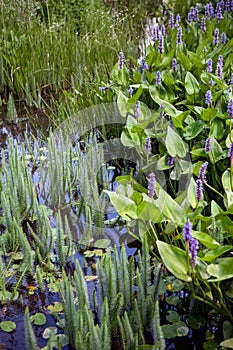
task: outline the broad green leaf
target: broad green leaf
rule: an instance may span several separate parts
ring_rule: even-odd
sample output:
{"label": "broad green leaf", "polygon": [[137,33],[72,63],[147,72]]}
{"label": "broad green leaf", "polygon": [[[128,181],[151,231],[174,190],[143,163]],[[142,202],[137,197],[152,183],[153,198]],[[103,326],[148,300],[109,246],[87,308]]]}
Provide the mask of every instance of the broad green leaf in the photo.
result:
{"label": "broad green leaf", "polygon": [[101,239],[97,240],[94,244],[95,248],[99,248],[104,249],[108,247],[111,243],[111,240],[109,239]]}
{"label": "broad green leaf", "polygon": [[150,86],[149,91],[152,98],[158,105],[163,105],[165,111],[167,115],[174,117],[175,117],[181,113],[181,112],[176,109],[173,105],[165,100],[160,99],[158,95],[157,94],[157,90],[155,90],[153,86]]}
{"label": "broad green leaf", "polygon": [[127,114],[132,107],[132,106],[133,105],[128,103],[128,99],[120,90],[117,98],[117,103],[119,111],[122,117],[126,117]]}
{"label": "broad green leaf", "polygon": [[219,259],[219,263],[217,264],[211,264],[207,267],[207,271],[211,276],[216,277],[213,279],[208,280],[211,282],[220,281],[228,279],[233,278],[233,258],[231,257],[229,258],[227,258]]}
{"label": "broad green leaf", "polygon": [[44,330],[43,334],[43,338],[46,339],[48,339],[53,336],[57,334],[58,329],[56,327],[52,326],[49,327],[48,327]]}
{"label": "broad green leaf", "polygon": [[131,221],[133,219],[137,219],[137,207],[135,202],[127,197],[123,195],[113,192],[106,190],[103,191],[106,193],[107,193],[111,201],[111,202],[119,214],[123,218],[127,221]]}
{"label": "broad green leaf", "polygon": [[210,147],[211,147],[210,153],[209,154],[211,163],[213,163],[213,164],[217,162],[223,158],[223,152],[222,148],[217,141],[213,138],[212,138]]}
{"label": "broad green leaf", "polygon": [[[144,195],[143,193],[143,197],[144,199],[137,207],[137,212],[138,218],[144,221],[148,221],[147,220],[154,222],[160,222],[162,218],[161,212],[157,206],[156,207],[155,201],[151,200],[149,202],[149,197]],[[146,196],[148,199],[147,201]]]}
{"label": "broad green leaf", "polygon": [[217,114],[217,110],[214,108],[205,108],[207,109],[203,109],[201,113],[202,120],[209,122],[211,122],[216,115]]}
{"label": "broad green leaf", "polygon": [[199,84],[196,78],[188,71],[185,77],[185,88],[188,94],[192,95],[194,94],[198,94],[200,89],[200,88]]}
{"label": "broad green leaf", "polygon": [[211,215],[214,217],[218,215],[219,214],[223,213],[223,211],[221,207],[213,200],[211,202]]}
{"label": "broad green leaf", "polygon": [[0,322],[0,329],[3,331],[8,332],[12,332],[15,328],[16,330],[16,323],[12,321],[4,321]]}
{"label": "broad green leaf", "polygon": [[167,149],[169,154],[173,157],[178,156],[182,158],[185,157],[186,153],[186,147],[182,139],[179,134],[175,131],[169,126],[168,126],[166,138],[165,143]]}
{"label": "broad green leaf", "polygon": [[160,189],[158,193],[158,197],[156,201],[156,205],[159,209],[165,218],[168,219],[176,224],[180,224],[182,221],[185,214],[183,209],[176,201],[171,198],[171,196],[162,189]]}
{"label": "broad green leaf", "polygon": [[46,316],[42,313],[39,312],[35,314],[30,317],[30,318],[34,324],[40,326],[45,324],[46,322]]}
{"label": "broad green leaf", "polygon": [[178,54],[177,57],[179,62],[181,66],[183,66],[186,71],[189,72],[191,69],[193,64],[192,63],[192,62],[185,53],[180,50],[178,50]]}
{"label": "broad green leaf", "polygon": [[169,309],[168,314],[166,317],[167,320],[172,323],[178,322],[180,320],[180,316],[176,311],[170,310]]}
{"label": "broad green leaf", "polygon": [[196,231],[192,231],[192,233],[193,237],[197,239],[199,241],[209,249],[214,249],[220,246],[220,244],[216,241],[208,234],[202,232]]}
{"label": "broad green leaf", "polygon": [[193,177],[190,179],[190,183],[188,187],[187,193],[187,197],[188,201],[193,208],[196,208],[197,204],[196,191],[196,183]]}
{"label": "broad green leaf", "polygon": [[200,120],[199,120],[195,122],[186,126],[184,130],[184,134],[183,134],[186,140],[190,140],[194,138],[198,135],[200,134],[200,133],[203,129],[204,125],[202,121]]}
{"label": "broad green leaf", "polygon": [[231,250],[232,250],[233,247],[229,245],[222,245],[224,246],[220,246],[206,253],[204,257],[201,259],[208,262],[212,262],[225,253]]}
{"label": "broad green leaf", "polygon": [[169,325],[165,325],[161,326],[164,338],[169,339],[174,338],[177,336],[185,336],[189,333],[189,329],[183,321],[179,321]]}
{"label": "broad green leaf", "polygon": [[233,338],[232,338],[225,340],[220,343],[220,346],[225,347],[223,348],[233,349]]}
{"label": "broad green leaf", "polygon": [[212,123],[210,128],[210,132],[209,137],[213,137],[217,139],[217,140],[221,140],[223,136],[225,131],[224,126],[224,124],[222,120],[218,118],[214,118],[213,122]]}
{"label": "broad green leaf", "polygon": [[187,266],[186,252],[183,250],[177,247],[167,243],[158,240],[156,243],[162,260],[167,269],[175,276],[180,279],[184,281],[189,282],[193,279],[188,275]]}

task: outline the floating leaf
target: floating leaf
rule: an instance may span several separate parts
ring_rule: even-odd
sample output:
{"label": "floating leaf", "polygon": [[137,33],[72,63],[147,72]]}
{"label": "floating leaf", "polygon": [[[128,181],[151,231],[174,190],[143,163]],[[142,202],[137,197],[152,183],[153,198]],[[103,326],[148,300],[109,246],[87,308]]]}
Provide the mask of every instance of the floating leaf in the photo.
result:
{"label": "floating leaf", "polygon": [[57,328],[52,326],[49,326],[51,327],[47,327],[44,331],[43,334],[43,338],[46,339],[48,339],[53,336],[57,334]]}
{"label": "floating leaf", "polygon": [[97,249],[98,248],[104,249],[108,247],[109,245],[110,247],[111,241],[110,239],[100,239],[98,240],[94,243],[94,245]]}
{"label": "floating leaf", "polygon": [[180,316],[176,311],[170,310],[169,309],[168,314],[166,317],[167,320],[172,323],[178,322],[180,320]]}
{"label": "floating leaf", "polygon": [[63,311],[63,308],[62,303],[58,302],[54,302],[54,305],[48,305],[47,309],[50,310],[50,311],[55,313],[58,312],[58,313]]}
{"label": "floating leaf", "polygon": [[46,316],[42,313],[39,312],[35,314],[30,317],[31,321],[35,323],[33,324],[40,326],[45,324],[46,322]]}
{"label": "floating leaf", "polygon": [[2,331],[9,332],[7,333],[14,331],[12,330],[16,329],[16,323],[11,321],[2,321],[4,322],[0,322],[0,327]]}

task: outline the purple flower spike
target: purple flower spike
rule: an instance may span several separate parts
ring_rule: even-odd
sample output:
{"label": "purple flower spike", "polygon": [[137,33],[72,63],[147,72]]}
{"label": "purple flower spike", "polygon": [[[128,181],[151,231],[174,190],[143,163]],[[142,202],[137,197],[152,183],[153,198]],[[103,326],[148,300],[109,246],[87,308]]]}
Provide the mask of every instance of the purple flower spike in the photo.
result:
{"label": "purple flower spike", "polygon": [[233,112],[233,101],[231,98],[230,100],[227,108],[228,116],[231,122],[232,122]]}
{"label": "purple flower spike", "polygon": [[216,10],[216,16],[218,20],[218,24],[220,22],[223,17],[222,13],[222,9],[220,3],[217,3]]}
{"label": "purple flower spike", "polygon": [[153,39],[154,41],[158,40],[159,36],[159,25],[156,25],[153,29]]}
{"label": "purple flower spike", "polygon": [[182,42],[182,27],[178,27],[177,36],[177,45],[180,45]]}
{"label": "purple flower spike", "polygon": [[203,49],[204,54],[206,54],[207,50],[206,45]]}
{"label": "purple flower spike", "polygon": [[205,142],[205,153],[209,153],[211,149],[211,140],[212,142],[211,138],[207,138]]}
{"label": "purple flower spike", "polygon": [[140,115],[140,101],[137,101],[135,108],[135,116],[137,119]]}
{"label": "purple flower spike", "polygon": [[230,84],[233,84],[233,72],[231,75],[231,79]]}
{"label": "purple flower spike", "polygon": [[206,32],[206,22],[205,17],[202,17],[201,24],[201,30],[204,32]]}
{"label": "purple flower spike", "polygon": [[199,171],[199,173],[198,178],[201,179],[203,183],[206,183],[207,182],[206,179],[205,173],[207,169],[208,165],[208,164],[207,160],[201,167]]}
{"label": "purple flower spike", "polygon": [[163,36],[161,35],[160,34],[159,38],[158,53],[163,54],[164,50],[164,45]]}
{"label": "purple flower spike", "polygon": [[223,32],[221,36],[221,41],[222,45],[225,45],[226,43],[226,38],[227,38],[225,33]]}
{"label": "purple flower spike", "polygon": [[143,74],[147,69],[148,71],[149,67],[146,62],[144,58],[142,58],[141,63],[141,69]]}
{"label": "purple flower spike", "polygon": [[174,16],[171,12],[169,19],[168,24],[169,27],[173,29],[174,27]]}
{"label": "purple flower spike", "polygon": [[166,36],[166,29],[165,25],[162,25],[161,30],[161,32],[162,36]]}
{"label": "purple flower spike", "polygon": [[149,173],[148,188],[148,196],[152,198],[154,197],[155,193],[155,175],[156,174],[152,173],[150,175]]}
{"label": "purple flower spike", "polygon": [[120,70],[123,69],[124,61],[124,56],[122,51],[120,51],[119,58],[119,68]]}
{"label": "purple flower spike", "polygon": [[231,143],[228,154],[229,159],[230,157],[231,164],[232,166],[233,160],[233,143]]}
{"label": "purple flower spike", "polygon": [[145,150],[148,155],[152,154],[151,153],[151,141],[149,135],[146,139]]}
{"label": "purple flower spike", "polygon": [[180,14],[177,14],[176,18],[176,22],[175,26],[178,27],[179,27],[179,23],[181,20]]}
{"label": "purple flower spike", "polygon": [[197,254],[199,246],[199,242],[194,238],[191,238],[190,243],[190,249],[191,259],[190,263],[192,268],[193,271],[196,265],[197,255]]}
{"label": "purple flower spike", "polygon": [[205,103],[206,101],[206,104],[210,105],[210,104],[212,100],[212,95],[211,90],[208,90],[205,96],[206,98]]}
{"label": "purple flower spike", "polygon": [[210,87],[214,86],[214,82],[212,78],[211,78],[209,82]]}
{"label": "purple flower spike", "polygon": [[212,71],[212,59],[208,59],[207,66],[207,72],[211,73]]}
{"label": "purple flower spike", "polygon": [[225,12],[230,12],[231,8],[231,1],[230,0],[226,0],[225,5]]}
{"label": "purple flower spike", "polygon": [[183,236],[186,243],[188,245],[190,241],[192,238],[192,225],[189,219],[188,219],[184,226],[183,231]]}
{"label": "purple flower spike", "polygon": [[176,58],[173,58],[172,61],[172,69],[175,74],[177,71],[177,62]]}
{"label": "purple flower spike", "polygon": [[131,98],[133,94],[133,89],[131,85],[130,88],[129,87],[128,91]]}
{"label": "purple flower spike", "polygon": [[202,201],[203,195],[203,184],[201,180],[202,179],[197,179],[196,182],[196,197],[200,203],[201,199]]}
{"label": "purple flower spike", "polygon": [[221,55],[220,55],[219,54],[218,59],[216,73],[216,74],[220,79],[222,76],[223,60],[223,56]]}
{"label": "purple flower spike", "polygon": [[160,71],[157,71],[156,74],[156,85],[159,86],[161,85],[161,76]]}
{"label": "purple flower spike", "polygon": [[217,27],[214,32],[214,41],[213,42],[214,46],[218,46],[219,42],[219,30]]}
{"label": "purple flower spike", "polygon": [[168,155],[167,161],[167,165],[170,166],[172,166],[174,163],[174,158],[172,156]]}

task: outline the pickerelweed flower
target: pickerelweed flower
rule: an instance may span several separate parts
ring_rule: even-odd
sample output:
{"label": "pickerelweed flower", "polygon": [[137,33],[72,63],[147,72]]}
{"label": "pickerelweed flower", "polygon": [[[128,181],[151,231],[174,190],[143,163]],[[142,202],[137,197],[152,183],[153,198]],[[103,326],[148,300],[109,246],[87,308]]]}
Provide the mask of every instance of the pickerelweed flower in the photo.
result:
{"label": "pickerelweed flower", "polygon": [[208,59],[207,64],[207,72],[211,73],[213,68],[212,67],[212,59],[210,59],[212,58]]}
{"label": "pickerelweed flower", "polygon": [[225,10],[226,12],[230,12],[231,8],[231,1],[230,0],[226,0],[225,3]]}
{"label": "pickerelweed flower", "polygon": [[147,69],[148,71],[149,67],[146,62],[144,58],[142,58],[141,61],[141,69],[143,74]]}
{"label": "pickerelweed flower", "polygon": [[190,262],[192,269],[193,271],[196,265],[197,255],[197,254],[199,246],[199,242],[194,238],[192,237],[190,241],[190,250],[191,258]]}
{"label": "pickerelweed flower", "polygon": [[177,71],[177,62],[176,58],[173,58],[172,61],[172,69],[175,74]]}
{"label": "pickerelweed flower", "polygon": [[137,101],[135,108],[135,116],[136,118],[140,116],[140,101]]}
{"label": "pickerelweed flower", "polygon": [[166,36],[166,29],[165,25],[162,25],[161,28],[161,32],[162,36]]}
{"label": "pickerelweed flower", "polygon": [[208,3],[205,7],[205,15],[207,18],[208,19],[209,19],[214,16],[214,9],[212,4],[210,3]]}
{"label": "pickerelweed flower", "polygon": [[173,13],[171,13],[169,18],[168,25],[169,27],[173,29],[174,27],[174,17]]}
{"label": "pickerelweed flower", "polygon": [[205,32],[206,32],[206,22],[205,17],[202,17],[201,24],[201,30]]}
{"label": "pickerelweed flower", "polygon": [[204,46],[203,51],[205,55],[207,51],[207,50],[206,46]]}
{"label": "pickerelweed flower", "polygon": [[155,175],[156,174],[152,173],[150,175],[149,173],[148,188],[148,196],[152,198],[154,197],[155,193]]}
{"label": "pickerelweed flower", "polygon": [[218,5],[221,3],[217,3],[216,10],[216,16],[218,20],[218,24],[220,22],[222,18],[223,18],[221,5]]}
{"label": "pickerelweed flower", "polygon": [[192,237],[192,224],[189,219],[188,219],[186,223],[184,225],[183,232],[183,236],[186,243],[188,245]]}
{"label": "pickerelweed flower", "polygon": [[201,199],[202,201],[203,195],[203,184],[201,180],[202,179],[197,179],[196,182],[196,197],[200,203]]}
{"label": "pickerelweed flower", "polygon": [[219,30],[217,27],[214,32],[214,38],[213,42],[214,46],[218,46],[219,42]]}
{"label": "pickerelweed flower", "polygon": [[208,166],[208,162],[206,161],[201,167],[199,171],[199,173],[198,178],[202,180],[203,183],[206,183],[207,182],[205,174],[206,171]]}
{"label": "pickerelweed flower", "polygon": [[153,29],[153,39],[154,41],[158,40],[159,36],[159,25],[157,24]]}
{"label": "pickerelweed flower", "polygon": [[182,27],[178,27],[177,36],[177,42],[176,40],[177,45],[180,45],[182,42]]}
{"label": "pickerelweed flower", "polygon": [[231,98],[228,104],[227,110],[228,114],[228,116],[231,122],[232,122],[233,112],[233,101]]}
{"label": "pickerelweed flower", "polygon": [[130,97],[132,97],[133,93],[133,89],[131,85],[128,90]]}
{"label": "pickerelweed flower", "polygon": [[214,86],[214,82],[212,78],[211,78],[209,82],[210,87]]}
{"label": "pickerelweed flower", "polygon": [[208,90],[205,95],[206,100],[205,101],[207,105],[211,105],[210,104],[212,100],[212,95],[211,90]]}
{"label": "pickerelweed flower", "polygon": [[211,145],[212,139],[208,137],[205,142],[205,153],[209,153],[211,149]]}
{"label": "pickerelweed flower", "polygon": [[226,33],[223,32],[221,35],[221,39],[220,40],[223,46],[224,45],[226,44],[226,40],[227,36],[226,38]]}
{"label": "pickerelweed flower", "polygon": [[119,58],[119,68],[120,70],[123,69],[124,61],[124,56],[122,51],[120,51]]}
{"label": "pickerelweed flower", "polygon": [[168,154],[167,163],[168,166],[172,166],[174,163],[174,158]]}
{"label": "pickerelweed flower", "polygon": [[233,143],[231,143],[228,153],[228,157],[230,158],[230,164],[232,167],[233,163]]}
{"label": "pickerelweed flower", "polygon": [[103,92],[108,90],[110,88],[107,86],[102,86],[104,87],[99,87],[99,91],[103,91]]}
{"label": "pickerelweed flower", "polygon": [[187,17],[188,24],[189,23],[191,23],[193,19],[192,17],[192,13],[190,12],[188,12]]}
{"label": "pickerelweed flower", "polygon": [[161,85],[161,76],[160,71],[157,71],[156,74],[156,85],[159,86]]}
{"label": "pickerelweed flower", "polygon": [[179,24],[181,20],[181,18],[180,14],[177,14],[176,19],[176,21],[175,26],[178,27],[179,27]]}
{"label": "pickerelweed flower", "polygon": [[158,53],[163,54],[164,50],[164,42],[163,37],[161,34],[159,37],[158,52]]}
{"label": "pickerelweed flower", "polygon": [[216,73],[216,74],[220,79],[222,76],[223,60],[223,56],[221,55],[220,55],[219,54],[218,59]]}
{"label": "pickerelweed flower", "polygon": [[149,135],[146,139],[145,148],[146,153],[149,155],[151,154],[151,141]]}

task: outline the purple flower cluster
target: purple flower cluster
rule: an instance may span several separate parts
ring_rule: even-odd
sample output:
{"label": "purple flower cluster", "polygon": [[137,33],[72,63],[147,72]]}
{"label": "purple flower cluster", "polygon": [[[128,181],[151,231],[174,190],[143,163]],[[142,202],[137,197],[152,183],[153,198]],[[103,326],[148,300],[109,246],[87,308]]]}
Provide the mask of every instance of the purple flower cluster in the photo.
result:
{"label": "purple flower cluster", "polygon": [[233,160],[233,143],[231,143],[228,153],[228,157],[230,158],[231,164]]}
{"label": "purple flower cluster", "polygon": [[188,18],[187,19],[190,24],[193,21],[197,22],[199,19],[199,12],[197,7],[192,6],[188,14]]}
{"label": "purple flower cluster", "polygon": [[201,167],[199,171],[199,173],[198,178],[201,179],[202,182],[205,183],[207,182],[205,174],[206,171],[208,166],[208,162],[206,161]]}
{"label": "purple flower cluster", "polygon": [[226,0],[225,5],[225,10],[226,12],[230,12],[231,10],[231,1],[230,0]]}
{"label": "purple flower cluster", "polygon": [[199,246],[199,244],[197,240],[192,237],[192,225],[189,219],[188,219],[184,226],[183,231],[184,240],[185,240],[186,244],[189,248],[189,250],[191,257],[190,264],[192,268],[192,270],[195,268],[196,264],[197,257],[197,253]]}
{"label": "purple flower cluster", "polygon": [[169,27],[173,29],[174,27],[174,17],[173,13],[171,13],[169,18],[168,25]]}
{"label": "purple flower cluster", "polygon": [[172,156],[168,155],[167,161],[167,165],[170,166],[172,166],[174,163],[174,158]]}
{"label": "purple flower cluster", "polygon": [[145,150],[148,155],[152,154],[151,153],[151,141],[149,135],[146,139]]}
{"label": "purple flower cluster", "polygon": [[135,108],[135,116],[137,119],[140,115],[140,101],[137,101]]}
{"label": "purple flower cluster", "polygon": [[119,58],[119,68],[120,70],[123,69],[124,61],[124,56],[122,51],[120,51]]}
{"label": "purple flower cluster", "polygon": [[158,52],[158,53],[163,54],[164,52],[164,40],[162,35],[159,36]]}
{"label": "purple flower cluster", "polygon": [[229,121],[232,121],[233,113],[233,101],[231,98],[228,104],[227,110],[229,119],[231,120]]}
{"label": "purple flower cluster", "polygon": [[201,180],[202,179],[197,179],[196,182],[196,198],[199,200],[197,201],[201,201],[203,197],[203,184]]}
{"label": "purple flower cluster", "polygon": [[186,223],[184,225],[183,232],[183,236],[186,243],[186,244],[190,244],[189,243],[192,237],[192,224],[189,219],[188,219]]}
{"label": "purple flower cluster", "polygon": [[142,58],[141,61],[141,69],[143,74],[147,69],[148,71],[149,67],[146,62],[144,58]]}
{"label": "purple flower cluster", "polygon": [[212,17],[214,17],[214,8],[212,4],[210,3],[208,3],[205,7],[205,16],[209,19]]}
{"label": "purple flower cluster", "polygon": [[148,196],[152,198],[154,197],[155,193],[155,175],[156,174],[152,173],[150,175],[149,173],[148,188]]}
{"label": "purple flower cluster", "polygon": [[182,27],[178,27],[177,36],[177,40],[176,41],[177,45],[180,45],[182,42]]}
{"label": "purple flower cluster", "polygon": [[162,25],[161,30],[161,32],[162,36],[166,36],[166,29],[165,25]]}
{"label": "purple flower cluster", "polygon": [[201,24],[201,30],[204,32],[206,32],[206,22],[205,17],[202,17]]}
{"label": "purple flower cluster", "polygon": [[211,73],[213,68],[212,65],[212,59],[210,59],[212,58],[208,59],[207,64],[207,72]]}
{"label": "purple flower cluster", "polygon": [[214,82],[212,78],[211,78],[209,82],[210,87],[214,86]]}
{"label": "purple flower cluster", "polygon": [[153,39],[154,41],[158,40],[159,36],[159,25],[156,25],[153,29]]}
{"label": "purple flower cluster", "polygon": [[218,46],[219,42],[219,30],[217,27],[214,32],[214,38],[213,42],[214,46]]}
{"label": "purple flower cluster", "polygon": [[233,84],[233,72],[231,75],[231,79],[230,84]]}
{"label": "purple flower cluster", "polygon": [[210,104],[212,100],[212,95],[211,90],[208,90],[205,95],[206,100],[205,101],[207,105],[211,105]]}
{"label": "purple flower cluster", "polygon": [[161,84],[161,76],[160,71],[157,71],[156,74],[156,86],[160,86]]}
{"label": "purple flower cluster", "polygon": [[131,85],[128,90],[130,97],[132,97],[133,93],[133,89]]}
{"label": "purple flower cluster", "polygon": [[216,73],[216,74],[220,79],[222,76],[223,60],[223,56],[221,55],[220,55],[219,54],[218,59]]}
{"label": "purple flower cluster", "polygon": [[197,254],[199,246],[199,242],[194,238],[191,238],[190,245],[190,249],[191,259],[190,263],[192,268],[193,271],[195,267],[196,266]]}
{"label": "purple flower cluster", "polygon": [[226,40],[227,38],[225,33],[223,32],[221,35],[221,39],[220,40],[223,46],[224,45],[226,44]]}
{"label": "purple flower cluster", "polygon": [[[216,18],[218,19],[218,23],[220,22],[223,17],[222,13],[222,9],[221,2],[218,2],[216,6]],[[223,3],[224,5],[224,0]]]}
{"label": "purple flower cluster", "polygon": [[205,153],[209,153],[211,149],[211,145],[212,139],[208,137],[205,142]]}
{"label": "purple flower cluster", "polygon": [[102,86],[104,87],[99,87],[99,91],[103,91],[103,92],[108,90],[110,88],[107,86]]}
{"label": "purple flower cluster", "polygon": [[159,109],[161,110],[160,117],[162,120],[164,117],[165,113],[163,109],[164,108],[162,104],[160,104]]}
{"label": "purple flower cluster", "polygon": [[175,26],[178,27],[179,27],[179,24],[181,20],[181,18],[180,14],[177,14],[176,19],[176,21]]}
{"label": "purple flower cluster", "polygon": [[177,62],[176,58],[173,58],[172,61],[172,69],[175,74],[177,71]]}

